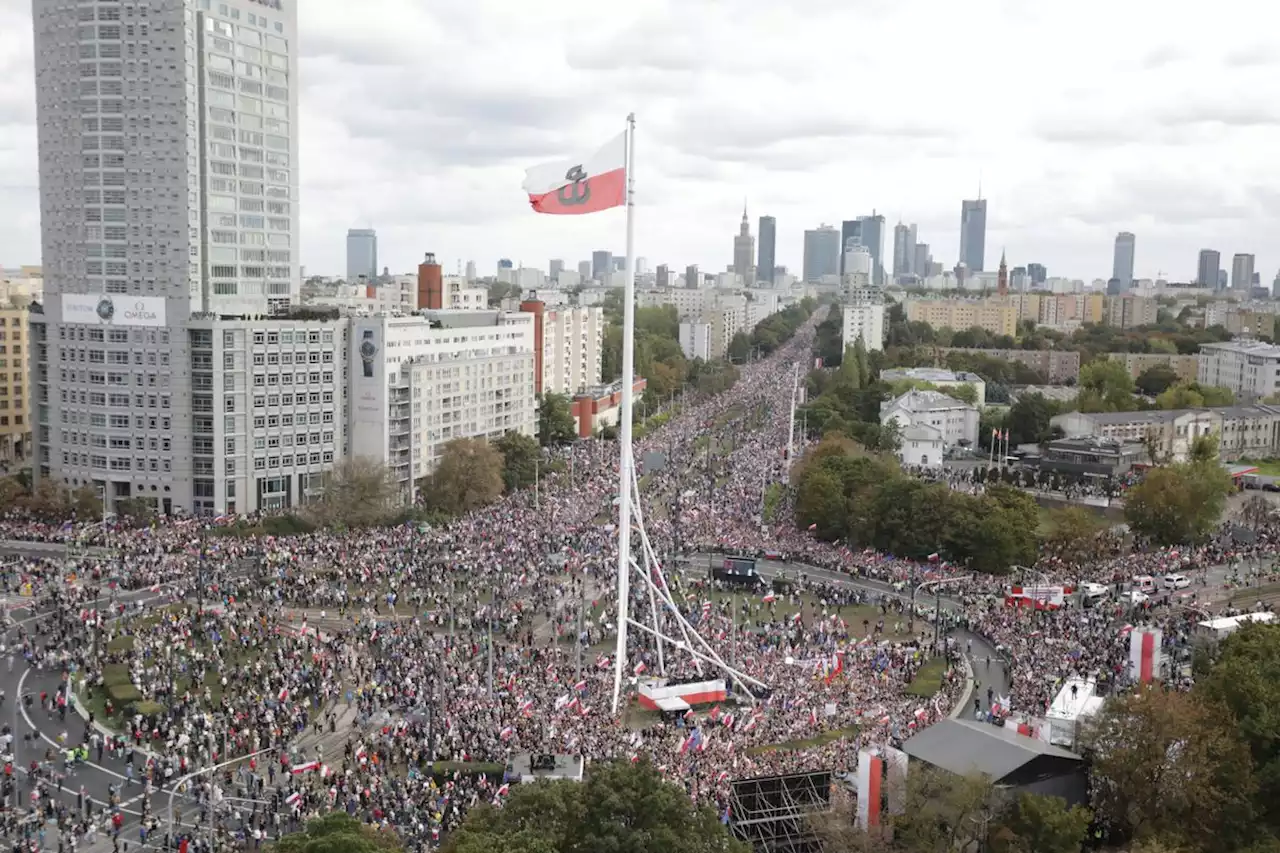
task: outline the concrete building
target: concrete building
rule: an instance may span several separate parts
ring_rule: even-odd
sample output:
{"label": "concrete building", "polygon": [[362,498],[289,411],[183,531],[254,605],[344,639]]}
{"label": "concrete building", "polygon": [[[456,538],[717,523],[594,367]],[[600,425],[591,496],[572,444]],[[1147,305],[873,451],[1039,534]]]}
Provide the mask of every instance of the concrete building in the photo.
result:
{"label": "concrete building", "polygon": [[566,305],[551,307],[536,298],[521,302],[520,310],[534,315],[535,394],[550,393],[572,395],[601,383],[603,337],[605,322],[603,309],[599,307],[573,306]]}
{"label": "concrete building", "polygon": [[1221,268],[1221,256],[1217,250],[1207,249],[1201,249],[1198,255],[1196,285],[1217,290],[1219,278],[1219,272]]}
{"label": "concrete building", "polygon": [[[239,467],[254,437],[247,410],[225,408],[242,403],[246,389],[216,384],[218,405],[191,385],[208,377],[206,357],[247,356],[249,348],[223,353],[224,342],[269,324],[248,318],[286,316],[298,301],[299,80],[296,6],[234,0],[174,3],[34,4],[35,68],[45,294],[40,313],[32,313],[35,479],[105,490],[107,504],[138,496],[167,511],[215,511],[230,503],[225,486],[236,483],[238,509],[256,508],[254,497],[283,494],[261,486],[270,469],[243,476]],[[217,423],[212,456],[205,452],[210,419]],[[247,476],[257,481],[248,499],[238,491]],[[196,401],[219,412],[194,411]]]}
{"label": "concrete building", "polygon": [[688,321],[680,322],[679,331],[679,340],[682,351],[688,360],[701,359],[705,361],[711,360],[711,327],[708,323]]}
{"label": "concrete building", "polygon": [[1107,302],[1107,324],[1116,328],[1127,329],[1157,324],[1159,305],[1156,299],[1129,294],[1109,298]]}
{"label": "concrete building", "polygon": [[686,289],[699,289],[702,285],[702,277],[698,265],[688,265],[685,270],[684,281]]}
{"label": "concrete building", "polygon": [[1280,346],[1254,341],[1234,341],[1230,342],[1203,344],[1200,349],[1198,379],[1199,384],[1226,388],[1235,394],[1237,401],[1247,403],[1274,395],[1280,385]]}
{"label": "concrete building", "polygon": [[819,228],[805,231],[804,236],[803,267],[802,274],[804,283],[817,283],[829,276],[839,276],[841,267],[843,247],[840,231],[829,225],[822,224]]}
{"label": "concrete building", "polygon": [[1231,290],[1236,291],[1248,292],[1252,286],[1255,274],[1255,256],[1251,254],[1238,253],[1233,256],[1231,275]]}
{"label": "concrete building", "polygon": [[348,229],[346,241],[346,275],[348,283],[356,283],[362,280],[372,284],[378,276],[376,231],[372,229]]}
{"label": "concrete building", "polygon": [[985,405],[985,381],[977,374],[961,371],[953,371],[936,368],[920,367],[922,368],[893,368],[881,370],[880,379],[888,384],[902,381],[925,382],[942,389],[959,387],[967,385],[973,387],[976,395],[976,405],[979,409]]}
{"label": "concrete building", "polygon": [[733,271],[740,279],[743,286],[751,286],[755,279],[755,238],[751,235],[747,210],[744,204],[743,214],[738,235],[734,237],[733,259]]}
{"label": "concrete building", "polygon": [[1019,310],[1017,305],[992,301],[909,299],[904,302],[907,319],[913,322],[925,322],[937,330],[946,327],[958,331],[974,328],[981,328],[996,335],[1016,336]]}
{"label": "concrete building", "polygon": [[881,425],[896,422],[904,439],[898,455],[904,464],[931,466],[941,465],[942,453],[952,447],[976,447],[980,416],[977,408],[939,392],[912,390],[881,404]]}
{"label": "concrete building", "polygon": [[[578,436],[585,439],[598,434],[606,427],[617,427],[620,417],[623,385],[620,379],[610,384],[588,389],[575,396],[571,404],[571,412],[578,427]],[[638,377],[633,380],[632,392],[633,404],[637,404],[643,399],[647,381],[642,377]]]}
{"label": "concrete building", "polygon": [[710,354],[712,359],[723,359],[727,354],[729,344],[736,333],[745,328],[746,314],[745,298],[738,297],[718,300],[713,304],[703,309],[700,321],[710,326]]}
{"label": "concrete building", "polygon": [[1134,353],[1116,352],[1104,354],[1107,359],[1122,362],[1132,377],[1136,378],[1148,369],[1158,366],[1168,366],[1176,373],[1180,381],[1193,382],[1198,380],[1199,356],[1162,353]]}
{"label": "concrete building", "polygon": [[943,356],[950,353],[977,354],[1019,363],[1042,374],[1050,385],[1077,381],[1080,367],[1080,355],[1077,351],[1059,350],[979,349],[971,349],[948,347],[938,349]]}
{"label": "concrete building", "polygon": [[471,312],[436,312],[404,317],[383,316],[353,319],[348,341],[349,455],[385,461],[407,497],[417,481],[433,471],[446,444],[455,438],[498,438],[512,431],[531,436],[536,435],[537,411],[535,396],[535,316],[531,313]]}
{"label": "concrete building", "polygon": [[1195,410],[1156,410],[1129,412],[1099,413],[1070,412],[1051,418],[1050,425],[1061,430],[1065,438],[1089,437],[1111,439],[1129,443],[1145,443],[1155,450],[1156,457],[1160,460],[1183,461],[1188,458],[1190,449],[1197,437],[1221,432],[1221,417],[1208,409]]}
{"label": "concrete building", "polygon": [[1120,288],[1122,292],[1130,289],[1134,282],[1134,274],[1136,243],[1136,236],[1129,232],[1119,232],[1115,239],[1113,259],[1113,273],[1112,278],[1120,281]]}
{"label": "concrete building", "polygon": [[1045,445],[1039,464],[1039,471],[1069,475],[1103,477],[1118,477],[1127,474],[1137,465],[1147,464],[1149,460],[1145,442],[1084,436],[1051,440]]}
{"label": "concrete building", "polygon": [[846,302],[842,307],[842,343],[845,349],[853,346],[861,338],[864,348],[869,352],[883,350],[885,332],[884,317],[885,309],[883,303],[868,301]]}
{"label": "concrete building", "polygon": [[764,283],[768,286],[773,287],[776,273],[776,219],[772,216],[760,216],[758,226],[758,251],[756,267],[756,280]]}
{"label": "concrete building", "polygon": [[22,460],[29,454],[32,428],[30,406],[30,344],[28,304],[24,301],[0,308],[0,458],[8,462]]}
{"label": "concrete building", "polygon": [[959,261],[970,274],[983,271],[985,256],[985,237],[987,213],[987,201],[983,199],[962,201],[962,211],[960,229],[960,246]]}

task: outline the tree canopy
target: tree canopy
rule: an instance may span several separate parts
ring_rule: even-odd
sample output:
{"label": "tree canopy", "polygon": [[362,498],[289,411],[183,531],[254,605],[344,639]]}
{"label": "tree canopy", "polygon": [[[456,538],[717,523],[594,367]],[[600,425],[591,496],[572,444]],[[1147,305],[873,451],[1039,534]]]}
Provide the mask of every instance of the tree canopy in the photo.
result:
{"label": "tree canopy", "polygon": [[606,850],[621,853],[750,853],[750,847],[732,838],[712,808],[694,806],[684,789],[664,780],[652,767],[644,763],[617,762],[593,764],[583,782],[545,781],[514,786],[500,809],[486,804],[470,811],[461,827],[446,840],[445,853],[599,853]]}
{"label": "tree canopy", "polygon": [[1135,532],[1151,541],[1164,545],[1202,542],[1217,526],[1227,497],[1233,488],[1231,478],[1216,459],[1216,447],[1206,459],[1203,446],[1198,452],[1201,456],[1185,463],[1159,466],[1148,470],[1139,483],[1128,490],[1125,499],[1125,518]]}
{"label": "tree canopy", "polygon": [[381,460],[367,457],[355,457],[338,461],[324,476],[321,493],[315,501],[308,505],[308,513],[314,522],[325,526],[366,527],[386,523],[394,510],[402,501],[403,496],[388,467]]}
{"label": "tree canopy", "polygon": [[538,435],[542,446],[549,446],[570,443],[577,439],[578,432],[577,425],[572,413],[570,398],[566,395],[550,392],[541,395],[538,401]]}
{"label": "tree canopy", "polygon": [[420,487],[423,501],[429,508],[452,514],[467,512],[496,500],[503,493],[503,456],[497,448],[484,439],[472,438],[458,438],[447,443],[442,450],[441,458],[434,472],[426,478]]}
{"label": "tree canopy", "polygon": [[342,812],[332,812],[309,821],[303,831],[285,835],[273,847],[279,853],[400,853],[404,845],[396,834],[388,830],[381,830],[365,824]]}

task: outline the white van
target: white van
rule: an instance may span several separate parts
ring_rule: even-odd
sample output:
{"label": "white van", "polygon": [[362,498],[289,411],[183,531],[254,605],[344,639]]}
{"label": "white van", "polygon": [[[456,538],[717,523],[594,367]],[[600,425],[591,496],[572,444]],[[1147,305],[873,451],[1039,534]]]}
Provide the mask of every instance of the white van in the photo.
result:
{"label": "white van", "polygon": [[1177,573],[1172,573],[1163,577],[1162,582],[1165,589],[1178,590],[1187,588],[1191,585],[1191,581],[1189,577],[1183,574]]}
{"label": "white van", "polygon": [[1155,593],[1157,588],[1155,578],[1151,576],[1143,575],[1141,576],[1135,576],[1132,578],[1131,589],[1148,595]]}
{"label": "white van", "polygon": [[1086,582],[1081,585],[1081,593],[1086,602],[1093,603],[1107,597],[1110,593],[1110,587],[1104,584]]}

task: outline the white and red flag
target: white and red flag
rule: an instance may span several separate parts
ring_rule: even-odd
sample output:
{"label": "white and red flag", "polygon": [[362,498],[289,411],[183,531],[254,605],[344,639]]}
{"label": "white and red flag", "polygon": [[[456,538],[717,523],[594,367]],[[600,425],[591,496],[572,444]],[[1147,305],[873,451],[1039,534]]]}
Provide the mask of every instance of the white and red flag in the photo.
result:
{"label": "white and red flag", "polygon": [[624,205],[626,196],[626,134],[622,133],[592,153],[538,165],[527,169],[524,184],[533,211],[546,214],[571,215],[592,213]]}

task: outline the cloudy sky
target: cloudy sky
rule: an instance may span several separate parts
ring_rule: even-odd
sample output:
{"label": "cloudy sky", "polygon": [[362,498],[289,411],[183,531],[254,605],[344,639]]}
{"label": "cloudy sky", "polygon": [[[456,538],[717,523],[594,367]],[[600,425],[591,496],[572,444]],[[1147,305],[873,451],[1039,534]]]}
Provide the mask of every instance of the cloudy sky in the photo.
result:
{"label": "cloudy sky", "polygon": [[[989,200],[988,267],[1006,246],[1011,265],[1044,262],[1053,276],[1107,277],[1116,231],[1137,233],[1137,276],[1193,277],[1198,249],[1256,253],[1263,282],[1270,283],[1280,261],[1280,55],[1271,44],[1280,13],[1267,4],[1178,0],[965,0],[626,0],[360,0],[300,0],[303,259],[309,273],[341,273],[347,227],[375,227],[380,237],[380,262],[406,272],[431,250],[449,267],[472,258],[490,275],[500,256],[545,269],[548,258],[584,259],[592,249],[624,250],[623,216],[619,211],[580,218],[540,217],[529,211],[521,189],[524,166],[591,150],[620,130],[629,110],[637,113],[637,252],[650,262],[718,270],[728,265],[745,196],[753,219],[766,212],[778,218],[778,262],[799,271],[804,229],[878,210],[892,223],[914,222],[946,267],[957,261],[960,200],[981,191]],[[40,261],[29,0],[0,0],[0,266]]]}

